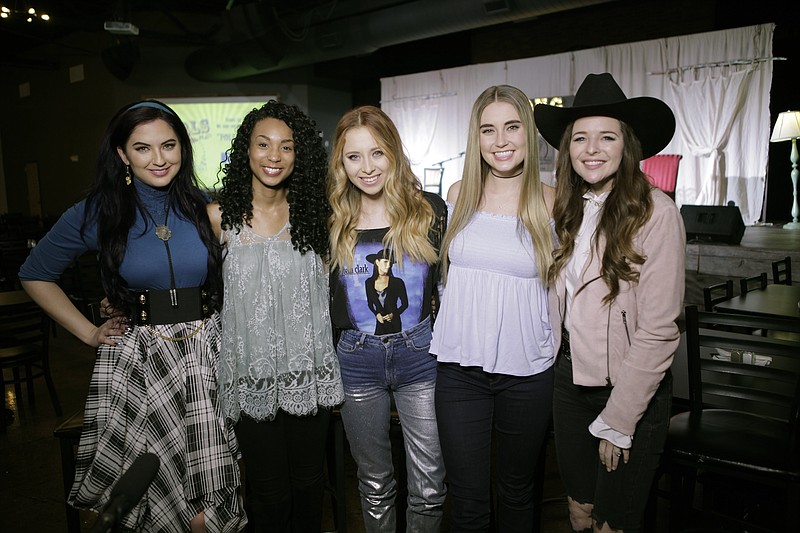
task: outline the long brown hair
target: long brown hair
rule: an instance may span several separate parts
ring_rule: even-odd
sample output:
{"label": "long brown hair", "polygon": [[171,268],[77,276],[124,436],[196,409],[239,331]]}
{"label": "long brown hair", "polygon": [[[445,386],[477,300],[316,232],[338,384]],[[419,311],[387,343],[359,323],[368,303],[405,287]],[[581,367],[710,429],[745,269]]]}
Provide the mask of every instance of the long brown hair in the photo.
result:
{"label": "long brown hair", "polygon": [[352,263],[357,239],[357,227],[361,206],[361,193],[350,181],[346,173],[342,159],[347,132],[355,128],[364,127],[368,129],[390,163],[390,169],[383,189],[385,210],[390,223],[390,228],[383,240],[384,248],[391,248],[398,263],[402,264],[403,254],[407,255],[412,261],[433,264],[438,261],[438,255],[428,236],[434,217],[433,209],[425,199],[419,181],[412,171],[396,126],[383,111],[373,106],[362,106],[345,113],[336,126],[328,171],[327,194],[333,211],[329,218],[331,261],[332,266],[342,268]]}
{"label": "long brown hair", "polygon": [[[651,216],[652,204],[650,193],[652,187],[639,166],[642,156],[641,144],[633,131],[626,123],[620,121],[623,144],[623,152],[619,168],[614,176],[613,186],[603,206],[602,211],[592,243],[598,255],[602,256],[601,276],[609,288],[609,293],[604,297],[603,302],[613,301],[619,293],[620,281],[638,283],[639,271],[631,268],[631,264],[642,265],[646,259],[633,246],[634,237]],[[566,265],[574,251],[575,239],[583,220],[584,195],[590,187],[575,171],[571,163],[570,147],[573,123],[566,128],[560,142],[556,171],[557,185],[553,216],[560,245],[554,252],[554,261],[547,276],[551,284]],[[605,239],[604,250],[597,249],[598,239],[601,234]]]}
{"label": "long brown hair", "polygon": [[526,155],[523,165],[522,184],[517,212],[522,223],[531,237],[538,271],[542,280],[546,280],[548,271],[552,261],[553,239],[549,221],[549,214],[542,195],[542,187],[539,174],[538,141],[538,132],[535,126],[530,101],[522,91],[514,87],[506,85],[488,87],[476,100],[471,112],[463,173],[457,201],[441,247],[443,272],[445,278],[448,261],[447,253],[450,245],[455,237],[467,224],[477,209],[482,199],[485,179],[491,168],[481,155],[479,135],[482,113],[488,105],[497,102],[504,102],[513,106],[517,112],[526,134]]}

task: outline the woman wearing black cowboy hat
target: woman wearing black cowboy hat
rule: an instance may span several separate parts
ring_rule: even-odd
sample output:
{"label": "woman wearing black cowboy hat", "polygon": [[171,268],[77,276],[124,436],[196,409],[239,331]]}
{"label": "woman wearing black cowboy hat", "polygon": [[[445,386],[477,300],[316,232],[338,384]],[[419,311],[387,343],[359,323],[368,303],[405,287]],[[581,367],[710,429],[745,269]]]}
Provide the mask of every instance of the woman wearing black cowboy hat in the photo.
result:
{"label": "woman wearing black cowboy hat", "polygon": [[646,502],[666,436],[670,414],[672,379],[669,370],[680,336],[675,322],[681,311],[684,287],[684,227],[678,210],[671,199],[650,184],[640,169],[640,161],[659,152],[670,142],[675,128],[674,114],[664,102],[651,97],[627,98],[609,73],[588,75],[578,90],[572,108],[535,105],[534,118],[545,140],[559,150],[554,218],[559,243],[550,272],[550,315],[556,337],[562,337],[557,361],[554,406],[555,437],[561,476],[567,489],[571,525],[576,531],[641,531]]}

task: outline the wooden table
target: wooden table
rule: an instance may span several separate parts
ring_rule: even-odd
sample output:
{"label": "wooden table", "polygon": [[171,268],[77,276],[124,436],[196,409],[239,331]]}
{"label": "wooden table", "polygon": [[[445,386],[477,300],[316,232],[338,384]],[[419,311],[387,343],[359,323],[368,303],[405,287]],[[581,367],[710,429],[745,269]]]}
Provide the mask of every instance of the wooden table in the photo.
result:
{"label": "wooden table", "polygon": [[764,289],[753,290],[741,296],[720,303],[715,306],[716,311],[724,312],[750,314],[769,317],[790,318],[800,319],[800,285],[790,285],[770,284]]}

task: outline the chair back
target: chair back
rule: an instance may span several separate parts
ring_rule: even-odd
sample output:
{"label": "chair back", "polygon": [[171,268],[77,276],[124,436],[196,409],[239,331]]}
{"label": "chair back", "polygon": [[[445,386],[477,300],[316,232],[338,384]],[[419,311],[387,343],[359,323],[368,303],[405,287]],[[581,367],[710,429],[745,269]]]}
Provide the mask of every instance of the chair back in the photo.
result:
{"label": "chair back", "polygon": [[441,183],[443,175],[443,168],[441,167],[424,168],[423,184],[423,190],[435,193],[441,196],[442,192],[442,185]]}
{"label": "chair back", "polygon": [[766,329],[800,333],[800,321],[793,319],[764,318],[748,315],[700,312],[695,305],[685,308],[690,410],[692,414],[699,416],[703,408],[731,409],[792,422],[794,443],[797,443],[797,426],[800,410],[800,341],[784,340],[728,331],[727,328],[746,329]]}
{"label": "chair back", "polygon": [[768,282],[767,272],[763,272],[758,275],[740,279],[740,294],[746,294],[752,290],[761,289],[766,289]]}
{"label": "chair back", "polygon": [[7,364],[12,360],[27,357],[36,354],[46,358],[49,350],[49,318],[24,290],[0,292],[0,362]]}
{"label": "chair back", "polygon": [[787,255],[784,259],[772,262],[773,283],[790,285],[792,284],[791,261],[791,257]]}
{"label": "chair back", "polygon": [[642,170],[653,185],[668,194],[674,199],[679,166],[682,155],[676,154],[659,154],[643,160],[641,166]]}
{"label": "chair back", "polygon": [[13,291],[21,288],[18,276],[18,271],[27,258],[30,252],[27,242],[23,240],[15,240],[13,241],[4,241],[0,242],[0,290],[5,291]]}
{"label": "chair back", "polygon": [[712,312],[716,304],[729,300],[733,298],[733,280],[727,280],[724,282],[720,283],[703,288],[704,304],[705,311]]}

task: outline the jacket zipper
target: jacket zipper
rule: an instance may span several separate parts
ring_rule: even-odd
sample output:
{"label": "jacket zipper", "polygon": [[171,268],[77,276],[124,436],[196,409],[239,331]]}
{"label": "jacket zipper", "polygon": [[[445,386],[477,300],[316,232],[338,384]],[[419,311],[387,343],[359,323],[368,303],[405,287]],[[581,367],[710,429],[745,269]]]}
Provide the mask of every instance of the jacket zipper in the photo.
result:
{"label": "jacket zipper", "polygon": [[627,312],[623,309],[621,312],[623,324],[624,325],[627,338],[630,347],[631,344],[631,340],[628,328],[627,319]]}
{"label": "jacket zipper", "polygon": [[607,358],[607,366],[606,387],[612,388],[613,386],[610,376],[610,325],[611,305],[608,306],[607,329],[606,334],[607,344],[607,348],[606,352]]}
{"label": "jacket zipper", "polygon": [[[607,323],[607,368],[606,387],[613,387],[612,382],[610,378],[610,317],[611,311],[609,306],[609,317]],[[630,347],[631,343],[631,340],[627,322],[627,312],[624,310],[621,311],[622,321],[624,326],[627,339]]]}

